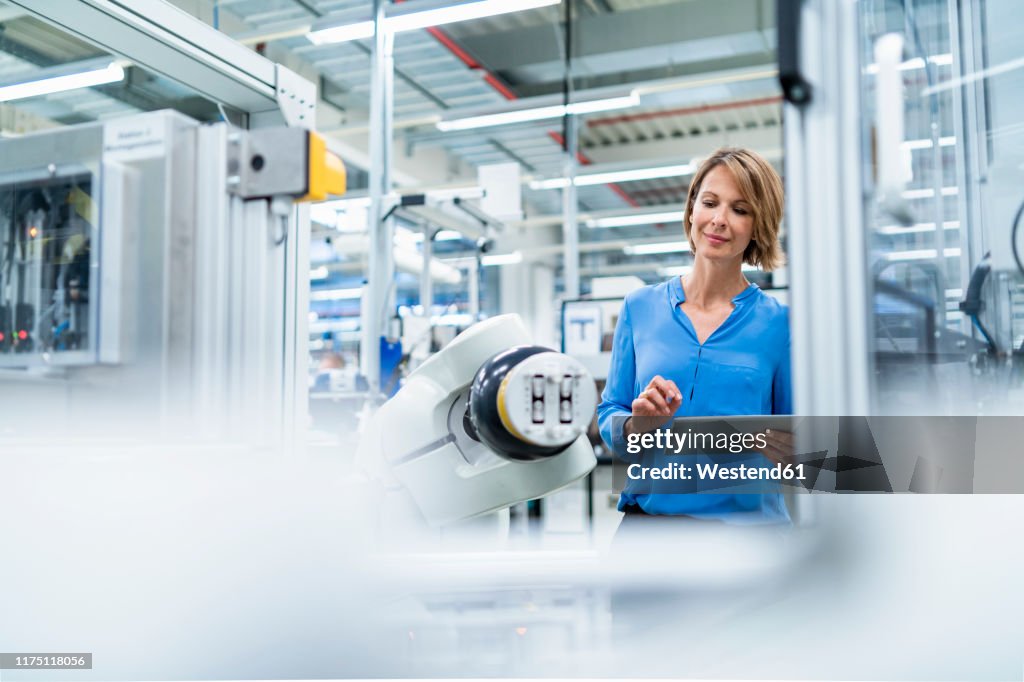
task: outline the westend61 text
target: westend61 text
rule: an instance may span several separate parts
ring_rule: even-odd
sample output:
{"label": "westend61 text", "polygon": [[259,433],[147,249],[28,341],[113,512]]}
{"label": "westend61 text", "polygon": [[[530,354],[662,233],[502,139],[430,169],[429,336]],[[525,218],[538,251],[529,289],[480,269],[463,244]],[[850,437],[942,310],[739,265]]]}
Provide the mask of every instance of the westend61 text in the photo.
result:
{"label": "westend61 text", "polygon": [[731,480],[805,480],[804,464],[777,464],[773,466],[763,467],[742,464],[725,466],[715,463],[696,463],[692,465],[672,463],[662,467],[647,467],[634,463],[627,467],[627,476],[633,480],[716,480],[720,481]]}

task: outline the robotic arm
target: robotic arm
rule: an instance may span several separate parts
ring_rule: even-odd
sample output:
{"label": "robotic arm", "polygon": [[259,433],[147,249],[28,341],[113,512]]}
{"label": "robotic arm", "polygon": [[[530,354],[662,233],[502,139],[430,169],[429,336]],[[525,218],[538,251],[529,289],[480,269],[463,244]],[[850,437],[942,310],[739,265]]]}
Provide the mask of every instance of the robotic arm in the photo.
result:
{"label": "robotic arm", "polygon": [[477,323],[411,373],[404,387],[370,418],[357,454],[357,463],[392,491],[405,490],[428,524],[439,526],[497,510],[552,492],[588,474],[597,463],[586,433],[597,404],[595,382],[582,364],[569,356],[533,345],[518,315],[503,315]]}

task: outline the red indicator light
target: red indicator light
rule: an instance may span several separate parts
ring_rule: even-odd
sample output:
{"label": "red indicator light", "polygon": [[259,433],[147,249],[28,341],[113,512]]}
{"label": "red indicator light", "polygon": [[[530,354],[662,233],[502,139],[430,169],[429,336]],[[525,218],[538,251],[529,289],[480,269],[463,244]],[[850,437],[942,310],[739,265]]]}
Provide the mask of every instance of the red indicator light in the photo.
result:
{"label": "red indicator light", "polygon": [[0,333],[0,342],[4,341],[5,337],[5,334],[1,332]]}
{"label": "red indicator light", "polygon": [[28,334],[26,330],[19,330],[18,333],[18,338],[21,340],[26,340],[28,336]]}

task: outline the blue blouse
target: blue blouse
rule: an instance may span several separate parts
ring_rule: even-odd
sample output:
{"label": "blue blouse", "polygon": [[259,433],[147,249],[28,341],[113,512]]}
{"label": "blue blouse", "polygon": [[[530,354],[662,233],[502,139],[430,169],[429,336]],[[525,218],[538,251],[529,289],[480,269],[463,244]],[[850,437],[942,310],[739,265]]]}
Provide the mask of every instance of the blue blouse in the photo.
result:
{"label": "blue blouse", "polygon": [[[732,300],[735,310],[701,345],[689,318],[678,305],[686,300],[680,278],[676,277],[666,282],[638,289],[626,296],[616,328],[607,382],[597,414],[602,437],[616,455],[628,462],[639,462],[642,455],[628,455],[623,432],[624,419],[631,414],[631,403],[656,375],[672,380],[682,392],[682,403],[676,417],[701,416],[791,414],[792,406],[788,309],[752,284]],[[739,522],[785,522],[790,520],[780,492],[736,493],[654,494],[636,493],[639,481],[628,481],[620,497],[619,510],[634,504],[650,514],[685,515]]]}

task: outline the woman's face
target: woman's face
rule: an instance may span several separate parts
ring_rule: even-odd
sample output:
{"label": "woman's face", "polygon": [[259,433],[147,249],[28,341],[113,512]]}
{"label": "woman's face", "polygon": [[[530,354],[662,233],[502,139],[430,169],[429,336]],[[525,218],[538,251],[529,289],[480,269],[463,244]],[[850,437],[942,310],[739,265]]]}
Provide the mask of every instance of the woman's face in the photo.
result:
{"label": "woman's face", "polygon": [[726,261],[735,260],[742,262],[743,255],[753,236],[753,217],[751,205],[743,198],[732,174],[726,166],[718,165],[708,172],[702,182],[691,213],[691,236],[695,246],[695,254],[707,258]]}

